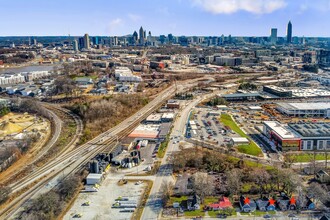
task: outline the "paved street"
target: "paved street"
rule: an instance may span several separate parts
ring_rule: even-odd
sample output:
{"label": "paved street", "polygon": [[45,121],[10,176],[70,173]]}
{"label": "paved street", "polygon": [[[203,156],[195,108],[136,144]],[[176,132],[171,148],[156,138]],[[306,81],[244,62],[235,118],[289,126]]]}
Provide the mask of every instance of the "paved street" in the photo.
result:
{"label": "paved street", "polygon": [[[162,161],[161,166],[157,174],[148,200],[143,212],[141,219],[145,220],[150,219],[159,219],[162,208],[162,204],[160,190],[161,186],[163,182],[174,181],[172,175],[172,168],[169,162],[169,156],[174,152],[179,150],[179,143],[177,139],[182,139],[185,132],[186,126],[191,109],[197,105],[202,99],[207,98],[214,94],[207,94],[192,101],[179,112],[180,116],[176,118],[171,136],[169,137],[174,137],[169,143],[166,153]],[[176,138],[175,137],[180,137]]]}

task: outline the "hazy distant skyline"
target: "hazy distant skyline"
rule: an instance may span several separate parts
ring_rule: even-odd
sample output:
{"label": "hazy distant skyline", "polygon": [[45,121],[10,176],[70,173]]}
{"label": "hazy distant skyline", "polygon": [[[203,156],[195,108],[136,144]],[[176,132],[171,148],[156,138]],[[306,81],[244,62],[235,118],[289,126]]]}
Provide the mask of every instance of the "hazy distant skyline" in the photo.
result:
{"label": "hazy distant skyline", "polygon": [[161,34],[185,35],[210,36],[230,35],[237,36],[270,36],[270,28],[278,28],[278,36],[286,36],[287,21],[291,20],[293,27],[293,36],[309,36],[330,37],[330,0],[165,0],[95,0],[91,1],[80,0],[0,0],[0,10],[1,14],[0,27],[0,36],[53,36],[66,35],[81,36],[86,33],[90,35],[113,36],[120,36],[131,34],[141,26],[148,31],[157,36]]}

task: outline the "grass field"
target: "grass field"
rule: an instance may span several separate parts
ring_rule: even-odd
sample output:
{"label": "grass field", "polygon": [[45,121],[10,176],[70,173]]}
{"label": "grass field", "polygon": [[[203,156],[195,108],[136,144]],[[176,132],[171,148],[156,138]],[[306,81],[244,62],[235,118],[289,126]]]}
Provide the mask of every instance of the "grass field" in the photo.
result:
{"label": "grass field", "polygon": [[[275,168],[269,165],[266,165],[255,162],[254,161],[244,160],[245,165],[249,167],[263,167],[267,170],[271,170]],[[232,156],[228,156],[228,157],[232,162],[233,163],[239,163],[237,162],[241,159]]]}
{"label": "grass field", "polygon": [[238,146],[238,150],[239,152],[255,156],[261,156],[262,154],[262,152],[260,148],[253,142],[251,140],[240,128],[233,120],[231,116],[227,114],[221,114],[221,116],[220,120],[224,125],[229,127],[238,134],[242,137],[248,138],[251,142],[249,143],[251,144]]}
{"label": "grass field", "polygon": [[[313,160],[314,158],[314,154],[310,153],[304,153],[300,154],[286,154],[285,156],[285,160],[288,161],[295,163],[296,162],[309,162]],[[315,160],[326,160],[326,154],[324,153],[316,153],[315,158]],[[330,159],[330,155],[327,155],[328,159]]]}

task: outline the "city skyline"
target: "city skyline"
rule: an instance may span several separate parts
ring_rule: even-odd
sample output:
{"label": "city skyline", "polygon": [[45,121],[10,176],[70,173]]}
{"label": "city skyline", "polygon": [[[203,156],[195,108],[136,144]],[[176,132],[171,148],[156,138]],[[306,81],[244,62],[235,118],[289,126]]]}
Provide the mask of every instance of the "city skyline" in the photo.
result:
{"label": "city skyline", "polygon": [[63,0],[51,1],[32,0],[27,2],[15,0],[2,2],[2,15],[7,18],[0,21],[0,36],[64,36],[69,34],[75,36],[83,36],[86,32],[93,36],[122,36],[131,34],[141,26],[147,31],[151,30],[154,36],[171,33],[177,36],[183,35],[190,36],[218,36],[222,35],[243,36],[269,36],[269,29],[277,28],[279,37],[286,37],[286,27],[289,20],[294,24],[293,36],[329,37],[328,30],[330,26],[330,0],[316,0],[317,4],[310,0],[240,0],[236,1],[228,0],[170,0],[165,2],[158,0],[151,1],[145,0],[136,1],[128,0],[120,2],[99,0],[93,1],[92,5],[83,0],[79,1],[75,0],[68,2]]}

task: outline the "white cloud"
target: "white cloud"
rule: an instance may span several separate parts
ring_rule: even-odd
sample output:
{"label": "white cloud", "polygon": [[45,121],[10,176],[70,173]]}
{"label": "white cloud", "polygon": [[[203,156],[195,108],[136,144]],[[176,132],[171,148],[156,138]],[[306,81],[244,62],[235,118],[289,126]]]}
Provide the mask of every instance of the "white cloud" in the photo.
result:
{"label": "white cloud", "polygon": [[272,12],[280,9],[286,7],[287,4],[285,0],[191,0],[194,6],[202,7],[205,10],[212,13],[217,14],[231,14],[240,11],[246,11],[255,14],[263,14],[270,13]]}
{"label": "white cloud", "polygon": [[117,29],[123,25],[124,21],[120,18],[116,18],[112,20],[111,20],[107,26],[107,32],[112,33]]}
{"label": "white cloud", "polygon": [[318,0],[316,4],[315,1],[316,0],[306,0],[303,2],[299,2],[300,4],[300,11],[301,13],[309,9],[314,10],[320,11],[323,12],[328,12],[330,9],[330,0]]}
{"label": "white cloud", "polygon": [[137,22],[141,21],[142,17],[140,15],[132,14],[128,14],[129,19],[133,21],[133,22]]}

